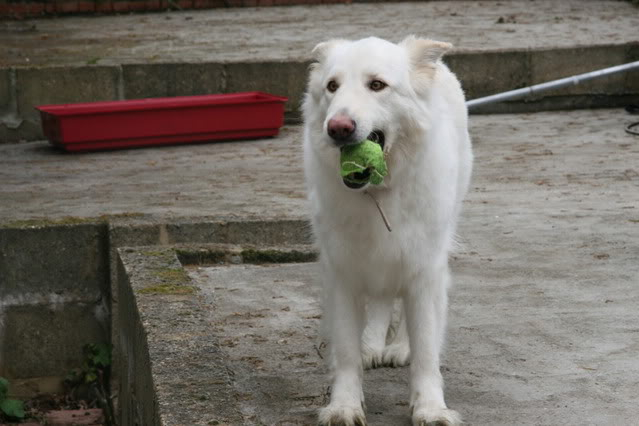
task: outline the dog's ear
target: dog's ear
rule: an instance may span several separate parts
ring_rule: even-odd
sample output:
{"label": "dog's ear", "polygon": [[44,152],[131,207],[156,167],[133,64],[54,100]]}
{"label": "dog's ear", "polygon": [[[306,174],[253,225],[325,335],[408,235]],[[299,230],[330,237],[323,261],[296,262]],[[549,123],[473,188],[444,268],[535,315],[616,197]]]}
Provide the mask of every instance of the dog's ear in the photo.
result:
{"label": "dog's ear", "polygon": [[425,39],[420,39],[410,35],[399,44],[406,49],[411,66],[413,77],[413,82],[416,90],[420,91],[428,86],[434,77],[436,68],[436,64],[447,51],[451,50],[453,46],[449,43]]}
{"label": "dog's ear", "polygon": [[321,63],[325,61],[331,49],[335,47],[336,45],[340,44],[345,40],[337,39],[332,39],[318,44],[313,48],[312,53],[313,61]]}
{"label": "dog's ear", "polygon": [[449,43],[425,39],[420,39],[413,36],[409,36],[400,43],[407,51],[410,59],[414,67],[417,68],[424,66],[431,66],[435,63],[447,52],[452,49],[453,45]]}

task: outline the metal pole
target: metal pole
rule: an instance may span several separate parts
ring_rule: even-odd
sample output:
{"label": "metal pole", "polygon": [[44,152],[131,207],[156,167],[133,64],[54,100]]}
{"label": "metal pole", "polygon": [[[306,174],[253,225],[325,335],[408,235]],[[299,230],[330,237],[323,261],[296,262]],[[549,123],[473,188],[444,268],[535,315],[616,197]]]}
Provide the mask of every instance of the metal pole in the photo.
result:
{"label": "metal pole", "polygon": [[524,97],[549,90],[556,89],[571,85],[577,85],[585,81],[614,74],[639,69],[639,61],[629,63],[590,72],[547,82],[501,93],[468,101],[466,105],[469,109],[483,105],[498,102]]}

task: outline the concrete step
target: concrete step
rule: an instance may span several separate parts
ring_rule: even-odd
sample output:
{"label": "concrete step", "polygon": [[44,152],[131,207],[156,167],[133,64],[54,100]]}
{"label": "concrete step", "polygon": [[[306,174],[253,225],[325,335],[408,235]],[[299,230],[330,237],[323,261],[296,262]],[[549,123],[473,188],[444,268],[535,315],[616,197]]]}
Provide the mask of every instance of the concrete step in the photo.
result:
{"label": "concrete step", "polygon": [[[233,230],[242,222],[254,221],[257,225],[249,230],[247,236],[259,234],[259,223],[268,220],[299,222],[307,218],[306,200],[301,151],[302,131],[301,126],[285,126],[278,137],[260,140],[175,146],[70,155],[62,154],[44,142],[0,145],[0,222],[4,227],[21,226],[71,225],[93,220],[118,221],[153,225],[154,236],[161,232],[168,242],[189,242],[200,233],[204,239],[230,232],[221,225],[210,225],[215,233],[208,235],[197,223],[226,221]],[[543,174],[528,173],[525,178],[531,183],[544,179],[563,185],[571,182],[568,174],[585,174],[593,178],[601,174],[599,160],[601,156],[608,157],[607,170],[615,164],[620,177],[625,169],[634,169],[627,156],[637,156],[636,138],[622,129],[637,118],[620,109],[603,109],[540,113],[470,116],[470,130],[477,160],[477,174],[493,172],[485,165],[495,163],[495,170],[508,170],[507,158],[526,159],[527,144],[535,145],[535,152],[551,151],[556,155],[543,157],[554,166]],[[156,223],[176,223],[163,230]],[[521,179],[524,171],[517,166]],[[576,159],[582,162],[578,165],[571,162]]]}
{"label": "concrete step", "polygon": [[[41,104],[202,94],[257,90],[288,96],[287,117],[290,123],[299,120],[300,101],[304,90],[311,49],[317,42],[330,38],[357,38],[374,35],[396,41],[411,33],[453,42],[457,48],[445,60],[460,77],[469,99],[623,63],[639,60],[639,40],[635,29],[639,10],[629,2],[569,0],[558,2],[512,0],[508,1],[446,1],[407,3],[360,3],[348,5],[305,6],[155,13],[122,16],[78,17],[0,22],[0,143],[42,139],[39,118],[33,107]],[[639,78],[635,72],[603,79],[529,99],[485,107],[482,112],[510,112],[602,106],[617,106],[639,101]]]}

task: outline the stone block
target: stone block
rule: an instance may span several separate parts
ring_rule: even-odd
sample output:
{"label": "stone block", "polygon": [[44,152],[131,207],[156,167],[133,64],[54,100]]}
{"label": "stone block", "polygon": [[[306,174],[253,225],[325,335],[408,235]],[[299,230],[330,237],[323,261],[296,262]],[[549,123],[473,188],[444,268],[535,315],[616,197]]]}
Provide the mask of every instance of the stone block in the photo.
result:
{"label": "stone block", "polygon": [[90,343],[108,342],[107,334],[96,312],[101,309],[98,303],[80,303],[76,302],[45,305],[38,304],[8,307],[5,312],[3,336],[3,342],[0,352],[0,375],[10,378],[23,378],[53,376],[65,376],[74,368],[81,368],[83,361],[83,345]]}
{"label": "stone block", "polygon": [[285,107],[286,112],[298,112],[300,108],[302,99],[306,86],[309,62],[260,62],[252,63],[243,63],[227,64],[225,68],[226,72],[226,92],[261,91],[290,98]]}
{"label": "stone block", "polygon": [[528,52],[513,52],[456,53],[445,57],[444,61],[458,77],[466,94],[467,99],[472,99],[527,86],[530,82],[529,57]]}
{"label": "stone block", "polygon": [[76,224],[78,225],[30,226],[0,229],[0,300],[16,303],[48,303],[58,300],[84,298],[95,299],[109,292],[109,278],[106,225],[100,224]]}
{"label": "stone block", "polygon": [[[639,94],[639,70],[635,69],[635,70],[625,73],[625,90],[627,94]],[[639,42],[635,42],[627,46],[625,63],[639,61]]]}
{"label": "stone block", "polygon": [[16,77],[18,114],[26,121],[40,126],[40,116],[34,106],[50,104],[117,100],[118,93],[119,68],[103,66],[87,66],[83,67],[53,67],[16,69]]}
{"label": "stone block", "polygon": [[41,140],[44,138],[40,124],[38,123],[22,120],[17,128],[10,128],[3,124],[0,124],[0,143],[15,143],[19,142]]}
{"label": "stone block", "polygon": [[174,64],[123,65],[124,95],[126,99],[200,95],[219,93],[223,91],[223,67],[219,64],[205,64],[178,63]]}

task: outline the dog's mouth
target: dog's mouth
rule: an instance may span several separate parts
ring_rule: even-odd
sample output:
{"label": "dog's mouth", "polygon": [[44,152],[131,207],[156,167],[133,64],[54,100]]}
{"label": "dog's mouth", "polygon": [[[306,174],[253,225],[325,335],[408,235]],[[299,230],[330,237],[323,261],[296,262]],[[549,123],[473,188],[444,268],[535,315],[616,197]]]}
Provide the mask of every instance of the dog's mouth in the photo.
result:
{"label": "dog's mouth", "polygon": [[385,135],[383,131],[379,130],[373,130],[367,137],[367,139],[372,141],[380,145],[382,149],[383,150],[384,150],[385,144]]}
{"label": "dog's mouth", "polygon": [[[362,172],[358,172],[354,173],[348,176],[348,181],[345,177],[343,180],[344,184],[349,188],[354,189],[358,189],[362,188],[367,185],[370,179],[371,171],[370,169],[366,169]],[[383,152],[385,145],[385,136],[383,131],[375,129],[365,138],[380,145]]]}

